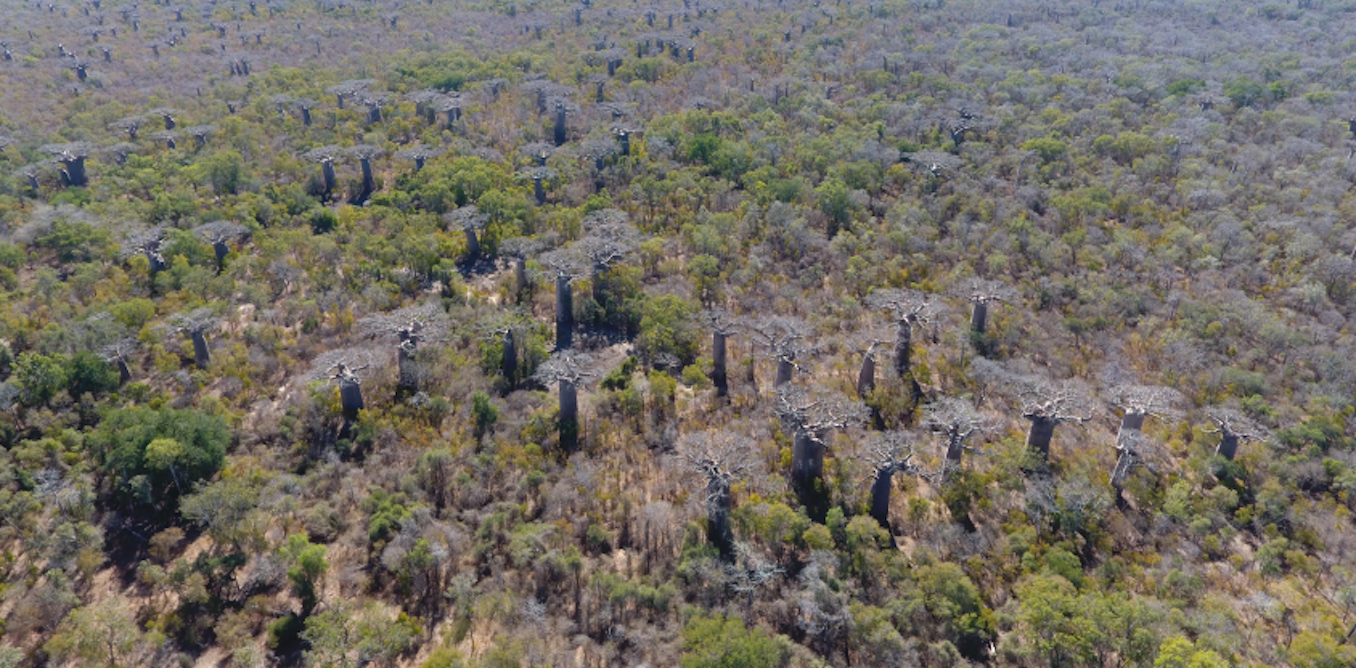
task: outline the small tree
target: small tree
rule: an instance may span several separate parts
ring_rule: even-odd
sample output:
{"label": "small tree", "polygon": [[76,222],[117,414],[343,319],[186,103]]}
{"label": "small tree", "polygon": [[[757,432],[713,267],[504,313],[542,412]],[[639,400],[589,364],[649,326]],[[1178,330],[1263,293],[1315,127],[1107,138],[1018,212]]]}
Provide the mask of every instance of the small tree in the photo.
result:
{"label": "small tree", "polygon": [[944,397],[928,405],[925,410],[922,426],[936,433],[942,434],[946,440],[942,473],[945,474],[960,468],[964,452],[975,450],[965,443],[977,432],[990,429],[990,421],[975,409],[969,401],[952,397]]}
{"label": "small tree", "polygon": [[913,444],[918,440],[918,435],[900,431],[887,431],[874,433],[865,444],[864,460],[872,469],[871,501],[870,514],[883,528],[889,531],[889,511],[894,475],[901,473],[928,478],[936,477],[914,462],[915,449]]}
{"label": "small tree", "polygon": [[579,386],[597,375],[592,368],[594,362],[593,358],[585,354],[569,350],[559,350],[537,369],[534,379],[543,384],[557,383],[559,392],[558,428],[561,450],[567,454],[572,453],[578,449],[580,427],[579,422],[578,391]]}
{"label": "small tree", "polygon": [[1267,429],[1236,410],[1225,408],[1213,408],[1206,412],[1208,417],[1217,427],[1206,431],[1220,434],[1221,439],[1216,448],[1216,454],[1230,461],[1234,460],[1240,443],[1248,441],[1264,441],[1271,437]]}
{"label": "small tree", "polygon": [[928,296],[917,291],[896,289],[891,288],[873,291],[866,299],[868,306],[889,312],[896,325],[894,368],[899,377],[906,377],[911,371],[911,355],[912,333],[914,327],[927,323],[932,316],[935,310]]}
{"label": "small tree", "polygon": [[401,158],[414,161],[416,174],[422,170],[425,165],[426,160],[442,154],[443,150],[439,147],[434,147],[423,145],[417,145],[400,151],[396,155]]}
{"label": "small tree", "polygon": [[312,123],[312,111],[318,103],[316,100],[309,98],[296,98],[292,100],[292,104],[301,114],[302,122],[305,127],[310,127]]}
{"label": "small tree", "polygon": [[211,309],[204,307],[185,314],[176,315],[170,319],[171,326],[178,332],[185,332],[190,335],[194,350],[194,363],[200,369],[206,369],[211,360],[210,352],[206,335],[217,325],[217,318]]}
{"label": "small tree", "polygon": [[127,133],[129,141],[136,142],[139,130],[145,122],[144,116],[128,116],[113,122],[108,126],[110,129]]}
{"label": "small tree", "polygon": [[748,316],[741,319],[741,328],[755,346],[761,346],[777,365],[776,378],[773,386],[777,389],[790,382],[794,371],[801,368],[797,360],[802,360],[815,349],[806,342],[811,330],[800,318],[788,316]]}
{"label": "small tree", "polygon": [[467,259],[473,262],[479,258],[481,253],[481,245],[478,236],[478,231],[483,229],[490,221],[489,215],[480,211],[475,205],[467,205],[444,215],[443,220],[451,228],[459,228],[464,232],[467,242]]}
{"label": "small tree", "polygon": [[983,335],[986,331],[988,307],[992,303],[1009,303],[1016,299],[1017,292],[1008,285],[996,281],[974,278],[963,283],[956,291],[958,297],[964,298],[972,304],[972,311],[970,325],[972,332],[978,335]]}
{"label": "small tree", "polygon": [[553,134],[554,143],[558,147],[564,145],[567,139],[567,129],[566,122],[567,114],[577,112],[580,107],[562,96],[549,99],[548,105],[554,115]]}
{"label": "small tree", "polygon": [[555,245],[544,238],[533,238],[520,236],[503,240],[498,245],[499,255],[511,258],[513,267],[514,286],[513,290],[515,294],[520,296],[528,286],[528,279],[526,263],[527,258],[540,252],[546,248]]}
{"label": "small tree", "polygon": [[196,144],[196,150],[200,150],[205,147],[208,137],[216,131],[216,126],[208,124],[203,125],[196,125],[185,129],[185,132],[194,137]]}
{"label": "small tree", "polygon": [[100,354],[108,363],[112,364],[117,368],[119,376],[119,386],[124,385],[131,380],[132,375],[127,361],[137,348],[137,340],[133,337],[125,337],[104,346],[100,349]]}
{"label": "small tree", "polygon": [[157,273],[169,268],[162,253],[165,242],[165,230],[158,227],[132,232],[127,236],[122,249],[122,256],[127,257],[137,254],[144,255],[148,262],[150,275],[153,279]]}
{"label": "small tree", "polygon": [[752,473],[757,461],[752,441],[735,430],[722,430],[686,435],[678,440],[675,451],[688,467],[705,479],[705,500],[707,511],[707,538],[727,559],[733,557],[733,534],[729,525],[729,517],[732,507],[731,486],[737,481]]}
{"label": "small tree", "polygon": [[250,232],[249,228],[232,221],[218,220],[198,226],[195,231],[198,235],[212,245],[217,265],[218,274],[224,267],[224,261],[230,251],[230,243],[249,236]]}
{"label": "small tree", "polygon": [[366,203],[376,188],[371,163],[372,159],[380,156],[385,151],[381,147],[370,145],[357,145],[346,150],[349,155],[358,159],[360,163],[362,172],[362,182],[360,194],[350,200],[352,204],[359,205]]}
{"label": "small tree", "polygon": [[370,79],[356,79],[342,82],[326,89],[327,93],[335,96],[338,109],[344,109],[346,99],[357,96],[369,86],[374,81]]}
{"label": "small tree", "polygon": [[302,154],[303,159],[320,164],[322,168],[322,174],[324,182],[325,196],[329,197],[333,192],[338,182],[333,163],[344,152],[341,148],[331,145],[327,145],[312,149]]}

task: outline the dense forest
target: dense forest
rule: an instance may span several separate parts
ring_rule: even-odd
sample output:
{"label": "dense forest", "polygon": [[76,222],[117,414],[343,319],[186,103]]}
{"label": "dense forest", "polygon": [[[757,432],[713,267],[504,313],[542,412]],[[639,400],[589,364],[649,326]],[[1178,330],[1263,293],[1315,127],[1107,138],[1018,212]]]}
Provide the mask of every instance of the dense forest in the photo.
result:
{"label": "dense forest", "polygon": [[1356,255],[1356,0],[1074,0],[247,0],[0,0],[0,667],[562,667],[1123,666],[1127,668],[1356,667]]}

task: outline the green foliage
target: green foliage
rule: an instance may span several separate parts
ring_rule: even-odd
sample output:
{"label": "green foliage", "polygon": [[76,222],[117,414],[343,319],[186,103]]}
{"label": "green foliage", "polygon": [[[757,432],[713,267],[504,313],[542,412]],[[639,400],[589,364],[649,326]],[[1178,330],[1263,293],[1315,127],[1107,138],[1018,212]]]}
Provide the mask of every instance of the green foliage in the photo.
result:
{"label": "green foliage", "polygon": [[474,426],[474,434],[477,439],[482,438],[493,426],[498,421],[499,415],[498,409],[492,402],[488,394],[478,391],[472,395],[472,415]]}
{"label": "green foliage", "polygon": [[[181,493],[198,481],[210,478],[222,465],[231,437],[222,418],[191,410],[139,407],[111,411],[87,440],[91,450],[98,454],[103,467],[113,478],[115,493],[122,502],[129,505],[146,504],[163,509],[177,500]],[[148,448],[156,439],[169,439],[179,445],[172,453]]]}
{"label": "green foliage", "polygon": [[674,295],[665,295],[646,301],[641,311],[640,330],[636,344],[637,350],[643,358],[652,360],[662,354],[674,355],[683,366],[695,360],[698,352],[700,332],[693,321],[695,311],[688,302]]}
{"label": "green foliage", "polygon": [[698,615],[688,620],[682,631],[682,645],[684,653],[680,661],[681,668],[774,668],[785,665],[789,657],[781,645],[765,632],[758,628],[750,629],[738,618],[719,615],[710,617]]}
{"label": "green foliage", "polygon": [[56,355],[48,356],[30,352],[19,354],[12,373],[21,390],[19,400],[27,406],[37,407],[46,406],[68,383],[68,363],[64,356]]}
{"label": "green foliage", "polygon": [[300,600],[302,607],[300,614],[301,618],[307,618],[315,608],[318,601],[318,583],[328,569],[325,546],[310,544],[308,536],[304,533],[290,535],[285,545],[281,548],[280,552],[286,562],[290,564],[286,574],[295,594]]}
{"label": "green foliage", "polygon": [[84,394],[100,394],[116,390],[119,384],[119,375],[116,369],[101,357],[89,351],[79,351],[68,359],[65,372],[67,381],[67,391],[72,397],[77,398]]}

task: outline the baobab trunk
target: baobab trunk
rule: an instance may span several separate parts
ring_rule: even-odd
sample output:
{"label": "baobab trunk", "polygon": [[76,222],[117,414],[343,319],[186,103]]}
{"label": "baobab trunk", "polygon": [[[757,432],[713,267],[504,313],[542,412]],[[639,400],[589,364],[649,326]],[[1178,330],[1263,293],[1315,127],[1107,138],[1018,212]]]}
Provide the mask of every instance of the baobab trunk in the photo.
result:
{"label": "baobab trunk", "polygon": [[465,227],[464,231],[467,241],[467,247],[468,257],[472,259],[477,259],[481,251],[481,247],[477,237],[475,229],[471,227]]}
{"label": "baobab trunk", "polygon": [[152,277],[158,273],[165,270],[167,267],[162,257],[158,252],[148,251],[146,254],[149,265],[149,271]]}
{"label": "baobab trunk", "polygon": [[416,174],[424,168],[426,159],[422,156],[415,156]]}
{"label": "baobab trunk", "polygon": [[514,288],[515,294],[521,294],[526,287],[527,283],[526,274],[526,259],[523,257],[518,257],[514,259]]}
{"label": "baobab trunk", "polygon": [[546,198],[541,178],[534,178],[534,193],[536,201],[538,205],[544,205],[546,202]]}
{"label": "baobab trunk", "polygon": [[224,261],[230,250],[228,244],[223,240],[215,240],[212,244],[219,274],[224,268]]}
{"label": "baobab trunk", "polygon": [[621,154],[624,156],[629,156],[631,147],[630,140],[630,133],[620,133]]}
{"label": "baobab trunk", "polygon": [[1057,423],[1054,419],[1043,417],[1031,417],[1032,424],[1029,431],[1027,441],[1027,447],[1029,451],[1036,454],[1042,463],[1048,462],[1050,446],[1054,430]]}
{"label": "baobab trunk", "polygon": [[874,354],[865,355],[860,369],[856,387],[858,396],[864,399],[874,390],[875,384],[875,365]]}
{"label": "baobab trunk", "polygon": [[303,125],[307,127],[311,126],[312,122],[311,112],[309,108],[302,107],[301,112]]}
{"label": "baobab trunk", "polygon": [[416,347],[412,342],[407,341],[401,343],[397,348],[398,373],[397,396],[402,397],[416,392],[418,384],[416,364],[414,358]]}
{"label": "baobab trunk", "polygon": [[210,362],[210,352],[204,333],[194,331],[191,335],[194,351],[194,357],[195,365],[201,369],[206,369]]}
{"label": "baobab trunk", "polygon": [[987,303],[980,301],[976,301],[973,305],[971,320],[971,330],[979,334],[983,334],[986,328],[987,310]]}
{"label": "baobab trunk", "polygon": [[794,368],[794,363],[791,358],[784,356],[778,356],[776,376],[774,387],[779,387],[791,381]]}
{"label": "baobab trunk", "polygon": [[511,387],[514,383],[517,369],[517,357],[516,344],[512,329],[507,329],[503,335],[502,348],[501,373]]}
{"label": "baobab trunk", "polygon": [[901,321],[897,328],[895,347],[894,365],[896,372],[901,378],[907,376],[910,370],[911,362],[911,337],[912,325],[907,321]]}
{"label": "baobab trunk", "polygon": [[889,510],[892,488],[893,470],[890,466],[876,469],[871,491],[871,503],[870,514],[885,530],[890,531],[889,518]]}
{"label": "baobab trunk", "polygon": [[83,187],[88,184],[85,167],[85,157],[81,156],[62,161],[66,168],[66,173],[72,187]]}
{"label": "baobab trunk", "polygon": [[359,412],[365,408],[365,404],[363,398],[360,384],[353,381],[340,381],[340,391],[341,405],[344,417],[349,421],[356,420]]}
{"label": "baobab trunk", "polygon": [[713,332],[713,382],[716,388],[716,397],[723,397],[728,395],[727,363],[727,355],[726,334],[719,332]]}
{"label": "baobab trunk", "polygon": [[115,361],[119,374],[119,386],[124,385],[131,380],[131,372],[125,360],[118,358]]}
{"label": "baobab trunk", "polygon": [[365,201],[375,189],[375,184],[370,159],[364,156],[360,161],[362,173],[362,196],[359,201]]}
{"label": "baobab trunk", "polygon": [[730,527],[729,520],[731,501],[730,487],[727,481],[713,480],[707,484],[708,502],[708,520],[707,531],[708,539],[719,551],[723,556],[732,553],[733,541],[733,534]]}
{"label": "baobab trunk", "polygon": [[334,167],[332,161],[324,161],[322,164],[322,171],[326,193],[331,193],[335,188],[337,179]]}
{"label": "baobab trunk", "polygon": [[562,379],[559,384],[560,399],[559,422],[560,446],[566,452],[574,452],[578,446],[579,429],[578,420],[578,407],[577,386],[572,382]]}
{"label": "baobab trunk", "polygon": [[556,349],[561,350],[570,348],[572,344],[572,328],[573,324],[572,303],[572,288],[570,276],[557,276],[556,281]]}
{"label": "baobab trunk", "polygon": [[797,487],[809,490],[815,480],[822,478],[823,460],[825,449],[824,443],[813,434],[803,431],[797,431],[793,438],[792,478]]}
{"label": "baobab trunk", "polygon": [[554,142],[557,147],[562,146],[566,141],[566,116],[567,112],[564,106],[556,109],[554,128]]}
{"label": "baobab trunk", "polygon": [[954,432],[949,440],[947,449],[945,454],[946,468],[957,468],[961,465],[964,449],[962,436]]}
{"label": "baobab trunk", "polygon": [[1222,435],[1221,440],[1217,447],[1216,454],[1232,461],[1235,457],[1239,443],[1239,437],[1235,434],[1225,429]]}
{"label": "baobab trunk", "polygon": [[1139,412],[1132,411],[1126,413],[1123,417],[1117,436],[1117,444],[1121,445],[1122,437],[1128,431],[1141,431],[1146,415]]}

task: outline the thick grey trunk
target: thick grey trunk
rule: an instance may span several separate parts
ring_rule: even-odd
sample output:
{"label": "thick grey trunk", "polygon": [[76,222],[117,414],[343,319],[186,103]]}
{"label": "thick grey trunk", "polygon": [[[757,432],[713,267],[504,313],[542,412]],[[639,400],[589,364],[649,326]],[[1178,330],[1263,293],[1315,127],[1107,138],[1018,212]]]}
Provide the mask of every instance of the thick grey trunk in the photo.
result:
{"label": "thick grey trunk", "polygon": [[301,113],[304,126],[309,127],[312,123],[312,118],[310,109],[306,108],[302,108]]}
{"label": "thick grey trunk", "polygon": [[213,249],[219,273],[224,267],[224,261],[230,251],[228,244],[223,240],[218,240],[213,242]]}
{"label": "thick grey trunk", "polygon": [[570,348],[572,344],[572,333],[573,321],[572,286],[570,276],[557,276],[556,281],[556,326],[557,330],[556,349],[561,350]]}
{"label": "thick grey trunk", "polygon": [[1132,411],[1126,413],[1123,417],[1117,435],[1117,446],[1122,448],[1126,447],[1125,439],[1131,436],[1130,432],[1141,432],[1146,414]]}
{"label": "thick grey trunk", "polygon": [[947,467],[959,467],[962,461],[964,449],[963,442],[959,434],[953,434],[949,440],[945,456]]}
{"label": "thick grey trunk", "polygon": [[120,358],[115,361],[119,374],[119,386],[124,385],[131,380],[132,375],[128,366],[125,360]]}
{"label": "thick grey trunk", "polygon": [[857,393],[859,397],[865,399],[875,387],[875,362],[873,354],[865,355],[861,365],[857,382]]}
{"label": "thick grey trunk", "polygon": [[1110,477],[1110,483],[1114,488],[1118,490],[1122,488],[1126,479],[1134,465],[1135,456],[1130,450],[1123,450],[1119,455]]}
{"label": "thick grey trunk", "polygon": [[824,443],[813,434],[803,431],[797,431],[793,438],[793,450],[792,473],[793,481],[799,485],[810,485],[815,480],[822,478],[825,447]]}
{"label": "thick grey trunk", "polygon": [[466,237],[468,257],[472,259],[476,259],[480,256],[481,248],[475,229],[467,226],[464,231]]}
{"label": "thick grey trunk", "polygon": [[210,353],[207,341],[203,332],[192,332],[191,335],[194,351],[194,355],[195,365],[201,369],[206,369],[210,362]]}
{"label": "thick grey trunk", "polygon": [[630,133],[623,133],[620,135],[621,151],[622,156],[629,156],[631,147],[630,138]]}
{"label": "thick grey trunk", "polygon": [[733,535],[729,522],[729,515],[731,507],[731,495],[728,482],[721,480],[712,480],[707,484],[708,504],[708,524],[707,528],[708,540],[723,554],[729,554],[733,546]]}
{"label": "thick grey trunk", "polygon": [[371,163],[369,158],[364,157],[360,159],[362,174],[362,181],[363,195],[362,200],[366,200],[369,195],[375,190],[375,183],[372,170]]}
{"label": "thick grey trunk", "polygon": [[353,420],[357,419],[359,411],[365,409],[365,404],[363,398],[360,384],[351,382],[340,382],[340,394],[342,411],[346,420]]}
{"label": "thick grey trunk", "polygon": [[543,186],[542,179],[538,178],[534,178],[534,193],[536,201],[538,205],[544,205],[546,202],[546,197]]}
{"label": "thick grey trunk", "polygon": [[68,160],[63,160],[71,186],[76,187],[82,187],[87,185],[87,180],[84,157],[79,157]]}
{"label": "thick grey trunk", "polygon": [[152,276],[166,269],[167,267],[162,256],[158,252],[148,251],[146,253],[149,265],[149,270]]}
{"label": "thick grey trunk", "polygon": [[331,193],[335,189],[337,178],[332,161],[324,161],[322,164],[322,171],[326,193]]}
{"label": "thick grey trunk", "polygon": [[791,381],[792,376],[794,369],[794,363],[792,359],[784,356],[779,356],[778,359],[776,377],[774,387],[779,387]]}
{"label": "thick grey trunk", "polygon": [[503,348],[501,366],[501,372],[504,377],[510,384],[510,386],[514,383],[517,369],[517,355],[516,344],[512,330],[510,329],[505,331],[503,338]]}
{"label": "thick grey trunk", "polygon": [[1032,421],[1027,440],[1027,449],[1038,456],[1042,463],[1048,462],[1050,446],[1056,424],[1055,420],[1042,417],[1027,418]]}
{"label": "thick grey trunk", "polygon": [[416,172],[417,173],[423,169],[425,165],[425,158],[421,156],[415,158]]}
{"label": "thick grey trunk", "polygon": [[340,94],[336,94],[336,100],[338,109],[342,110],[346,108],[345,107],[344,95]]}
{"label": "thick grey trunk", "polygon": [[560,108],[556,110],[554,126],[554,140],[556,146],[562,146],[566,141],[566,109]]}
{"label": "thick grey trunk", "polygon": [[973,305],[971,320],[971,330],[982,335],[986,330],[987,311],[987,303],[980,301],[976,301]]}
{"label": "thick grey trunk", "polygon": [[514,290],[516,294],[520,294],[527,286],[526,269],[526,259],[523,257],[518,257],[514,259]]}
{"label": "thick grey trunk", "polygon": [[418,388],[418,371],[414,356],[416,349],[412,343],[406,342],[397,347],[398,375],[397,389],[399,394],[416,392]]}
{"label": "thick grey trunk", "polygon": [[723,397],[728,395],[727,363],[727,343],[725,334],[718,332],[714,332],[712,341],[713,349],[713,380],[717,393],[717,397]]}
{"label": "thick grey trunk", "polygon": [[901,377],[907,376],[911,367],[911,339],[912,325],[907,321],[901,321],[898,325],[897,329],[895,347],[894,365],[896,373]]}
{"label": "thick grey trunk", "polygon": [[1235,458],[1239,443],[1238,435],[1225,431],[1222,436],[1221,440],[1217,447],[1216,453],[1224,457],[1229,460],[1233,460]]}
{"label": "thick grey trunk", "polygon": [[577,387],[574,383],[563,380],[559,382],[560,404],[559,416],[561,448],[567,452],[572,452],[577,449],[579,432]]}
{"label": "thick grey trunk", "polygon": [[877,468],[871,489],[871,505],[870,514],[882,527],[889,531],[889,511],[891,496],[893,476],[893,468]]}

